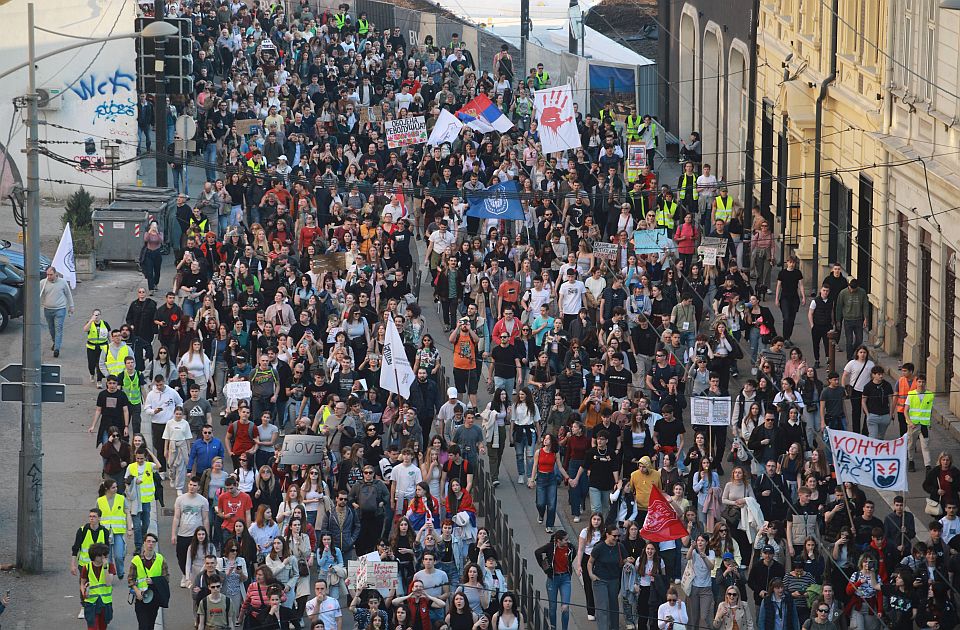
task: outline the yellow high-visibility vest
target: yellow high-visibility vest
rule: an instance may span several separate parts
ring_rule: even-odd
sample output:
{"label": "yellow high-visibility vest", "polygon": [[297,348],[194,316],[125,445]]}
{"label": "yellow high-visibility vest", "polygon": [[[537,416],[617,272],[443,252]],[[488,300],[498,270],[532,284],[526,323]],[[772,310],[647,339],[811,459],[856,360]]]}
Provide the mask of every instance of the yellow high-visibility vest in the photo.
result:
{"label": "yellow high-visibility vest", "polygon": [[154,562],[150,568],[146,570],[141,555],[136,555],[132,560],[133,567],[136,567],[137,574],[136,587],[142,591],[148,588],[147,578],[157,578],[161,576],[164,559],[161,553],[157,553]]}
{"label": "yellow high-visibility vest", "polygon": [[639,140],[638,128],[642,120],[639,116],[635,117],[629,114],[626,118],[626,126],[628,139],[633,140]]}
{"label": "yellow high-visibility vest", "polygon": [[105,349],[105,365],[107,369],[108,375],[118,375],[125,370],[125,359],[130,353],[129,347],[125,344],[117,351],[116,355],[112,354],[110,346]]}
{"label": "yellow high-visibility vest", "polygon": [[106,322],[102,321],[98,324],[93,322],[88,332],[86,345],[87,349],[101,349],[109,343],[109,328]]}
{"label": "yellow high-visibility vest", "polygon": [[110,576],[109,567],[105,564],[100,567],[101,572],[98,578],[91,565],[86,567],[88,583],[87,595],[83,602],[94,604],[99,599],[105,604],[112,604],[112,585],[106,581]]}
{"label": "yellow high-visibility vest", "polygon": [[679,188],[679,197],[682,201],[686,196],[686,191],[688,184],[688,178],[692,179],[692,198],[695,202],[700,197],[696,187],[696,177],[693,175],[687,175],[685,172],[681,177]]}
{"label": "yellow high-visibility vest", "polygon": [[658,227],[664,227],[670,230],[673,230],[675,225],[674,220],[676,212],[677,206],[676,202],[664,202],[663,205],[658,206],[656,213],[656,219]]}
{"label": "yellow high-visibility vest", "polygon": [[[143,466],[142,475],[142,479],[140,485],[140,495],[142,503],[149,503],[153,501],[155,497],[155,490],[153,462],[145,462]],[[141,472],[137,463],[133,462],[127,466],[126,476],[136,478]]]}
{"label": "yellow high-visibility vest", "polygon": [[725,200],[722,196],[715,197],[716,205],[715,219],[718,220],[729,221],[732,215],[733,202],[733,198],[728,195]]}
{"label": "yellow high-visibility vest", "polygon": [[921,394],[916,390],[911,390],[907,397],[906,404],[909,408],[908,411],[908,421],[913,424],[920,425],[929,426],[931,422],[932,407],[934,402],[934,393],[928,391]]}
{"label": "yellow high-visibility vest", "polygon": [[101,525],[107,528],[115,535],[125,535],[126,529],[125,501],[124,496],[118,493],[114,498],[114,505],[111,509],[106,496],[102,496],[97,499],[97,506],[101,512]]}
{"label": "yellow high-visibility vest", "polygon": [[84,566],[90,564],[89,549],[93,544],[106,544],[107,528],[102,525],[98,528],[96,537],[95,538],[90,529],[87,530],[77,555],[77,560],[78,566]]}
{"label": "yellow high-visibility vest", "polygon": [[363,19],[362,18],[357,21],[358,30],[358,34],[362,37],[366,36],[369,31],[369,20]]}

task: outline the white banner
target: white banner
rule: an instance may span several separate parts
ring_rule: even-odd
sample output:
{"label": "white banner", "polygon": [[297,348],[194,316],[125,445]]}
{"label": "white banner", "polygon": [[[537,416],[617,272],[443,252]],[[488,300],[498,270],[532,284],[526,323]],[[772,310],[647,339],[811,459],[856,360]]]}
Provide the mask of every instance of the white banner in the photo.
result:
{"label": "white banner", "polygon": [[568,84],[534,92],[534,105],[536,112],[542,151],[547,154],[581,147],[580,135],[577,126],[574,114],[571,86]]}
{"label": "white banner", "polygon": [[730,424],[731,404],[731,399],[729,396],[721,397],[709,397],[697,396],[691,398],[691,425],[727,426]]}
{"label": "white banner", "polygon": [[380,377],[380,387],[399,395],[406,399],[410,394],[410,387],[415,377],[411,366],[406,354],[400,335],[392,318],[388,318],[382,357],[382,361]]}
{"label": "white banner", "polygon": [[600,241],[596,241],[593,246],[593,253],[595,257],[607,260],[615,260],[619,246],[615,243],[609,243]]}
{"label": "white banner", "polygon": [[427,144],[431,146],[438,146],[445,143],[451,143],[455,141],[459,135],[464,125],[456,116],[443,108],[429,136]]}
{"label": "white banner", "polygon": [[885,491],[908,491],[907,458],[907,435],[889,441],[870,438],[857,433],[832,430],[828,430],[828,437],[838,482],[848,482]]}
{"label": "white banner", "polygon": [[425,119],[424,115],[393,120],[384,121],[384,129],[387,140],[388,148],[397,148],[409,145],[415,145],[425,143],[428,139]]}
{"label": "white banner", "polygon": [[229,382],[224,385],[223,392],[226,397],[238,400],[250,399],[252,396],[250,381],[239,381]]}

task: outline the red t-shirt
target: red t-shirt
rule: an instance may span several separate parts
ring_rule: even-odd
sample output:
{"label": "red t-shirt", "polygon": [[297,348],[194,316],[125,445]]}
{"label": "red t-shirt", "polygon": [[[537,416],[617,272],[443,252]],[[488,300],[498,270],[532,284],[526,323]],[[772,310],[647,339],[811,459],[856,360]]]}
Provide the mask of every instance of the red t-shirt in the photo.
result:
{"label": "red t-shirt", "polygon": [[252,423],[242,424],[238,420],[229,425],[227,433],[231,440],[232,447],[231,452],[232,455],[239,455],[244,452],[248,451],[254,446],[258,431],[257,427]]}
{"label": "red t-shirt", "polygon": [[571,569],[569,565],[569,557],[567,547],[554,546],[554,551],[553,566],[554,574],[566,574],[571,572]]}
{"label": "red t-shirt", "polygon": [[249,510],[253,507],[252,501],[248,494],[241,491],[235,498],[229,492],[225,491],[220,493],[217,503],[218,510],[222,513],[227,515],[223,520],[222,528],[226,531],[232,532],[235,522],[242,519],[241,517]]}

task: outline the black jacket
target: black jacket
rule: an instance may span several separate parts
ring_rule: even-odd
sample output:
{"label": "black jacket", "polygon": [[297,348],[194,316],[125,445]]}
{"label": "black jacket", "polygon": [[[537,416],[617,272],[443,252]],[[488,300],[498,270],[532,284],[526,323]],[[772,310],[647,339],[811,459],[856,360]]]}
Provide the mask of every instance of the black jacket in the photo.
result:
{"label": "black jacket", "polygon": [[154,322],[156,318],[157,303],[152,298],[147,298],[143,301],[135,300],[129,305],[125,320],[127,324],[133,327],[133,333],[149,342],[152,341],[156,331],[156,326]]}
{"label": "black jacket", "polygon": [[[537,563],[544,571],[548,578],[552,579],[554,576],[554,561],[556,546],[555,542],[551,540],[550,542],[536,549],[534,553]],[[573,572],[575,552],[573,544],[568,544],[566,548],[568,559],[568,565],[569,571]]]}

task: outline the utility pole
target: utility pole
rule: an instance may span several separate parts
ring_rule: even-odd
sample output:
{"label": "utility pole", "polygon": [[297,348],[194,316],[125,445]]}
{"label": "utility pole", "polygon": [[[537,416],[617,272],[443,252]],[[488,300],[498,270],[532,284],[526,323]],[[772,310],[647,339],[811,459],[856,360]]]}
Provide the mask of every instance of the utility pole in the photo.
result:
{"label": "utility pole", "polygon": [[520,64],[519,73],[521,77],[526,77],[527,71],[527,57],[526,52],[530,31],[530,0],[521,0],[520,5],[520,17],[521,21],[520,30]]}
{"label": "utility pole", "polygon": [[38,95],[36,90],[34,4],[29,2],[27,9],[28,23],[28,62],[27,127],[28,133],[25,150],[27,154],[26,178],[27,182],[24,233],[24,309],[22,346],[23,382],[23,400],[21,408],[21,448],[19,456],[19,480],[17,534],[17,567],[27,573],[39,574],[43,569],[43,459],[41,433],[42,421],[41,398],[41,334],[40,277],[39,190]]}
{"label": "utility pole", "polygon": [[[155,39],[155,89],[154,122],[156,139],[155,176],[157,187],[164,188],[168,186],[168,156],[171,149],[168,145],[167,119],[169,110],[166,92],[166,78],[165,56],[167,37]],[[155,2],[154,21],[163,21],[165,16],[165,2]]]}

